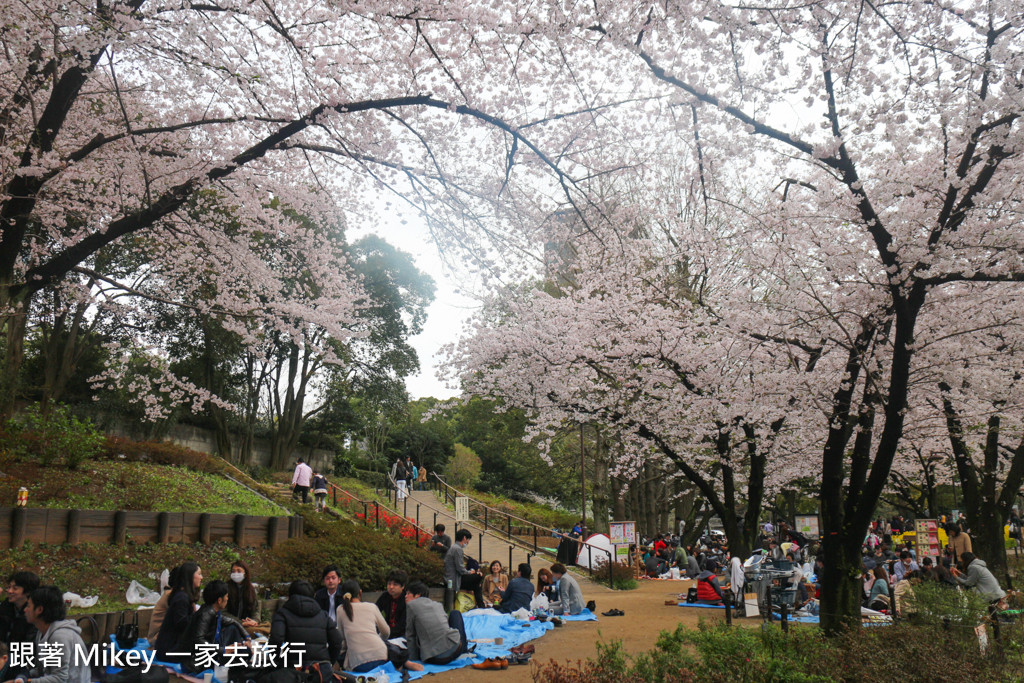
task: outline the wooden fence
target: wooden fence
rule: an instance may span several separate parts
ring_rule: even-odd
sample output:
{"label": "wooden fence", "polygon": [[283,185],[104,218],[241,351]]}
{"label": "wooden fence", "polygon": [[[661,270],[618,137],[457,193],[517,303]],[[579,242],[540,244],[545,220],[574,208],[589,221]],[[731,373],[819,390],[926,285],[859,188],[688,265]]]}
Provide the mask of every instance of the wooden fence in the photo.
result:
{"label": "wooden fence", "polygon": [[183,543],[227,541],[243,547],[267,545],[273,547],[287,539],[303,535],[303,520],[302,516],[280,517],[178,512],[73,510],[64,509],[8,507],[0,509],[0,548],[16,548],[27,542],[57,544],[101,543],[124,544],[130,540],[136,543]]}

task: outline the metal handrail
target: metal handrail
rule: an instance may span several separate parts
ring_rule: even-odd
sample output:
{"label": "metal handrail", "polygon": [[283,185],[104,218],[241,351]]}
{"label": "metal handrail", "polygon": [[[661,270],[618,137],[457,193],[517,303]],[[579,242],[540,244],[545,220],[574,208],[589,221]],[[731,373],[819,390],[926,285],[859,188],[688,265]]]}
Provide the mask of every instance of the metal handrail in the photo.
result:
{"label": "metal handrail", "polygon": [[[507,570],[510,577],[514,576],[511,568],[513,564],[513,552],[515,548],[519,548],[527,553],[527,564],[530,564],[533,557],[538,554],[536,547],[532,550],[517,541],[513,541],[511,535],[508,540],[503,542],[508,546],[509,555],[508,566]],[[481,529],[478,525],[469,523],[468,526],[472,526],[480,532],[477,536],[478,542],[478,551],[482,562],[483,556],[483,539],[488,530],[487,528]],[[394,491],[396,509],[398,505],[397,492],[398,488],[396,480],[390,473],[386,473],[386,480],[390,485],[388,501],[390,501],[390,491]],[[436,524],[437,512],[443,512],[448,514],[448,510],[443,509],[441,510],[434,508],[430,505],[426,505],[427,508],[434,511],[434,519]],[[420,506],[426,504],[416,503],[416,513],[418,521]],[[405,498],[405,508],[408,512],[408,503],[411,494]],[[496,541],[499,538],[494,537]],[[456,526],[460,523],[456,522]]]}
{"label": "metal handrail", "polygon": [[[387,511],[392,512],[401,519],[403,524],[408,525],[420,532],[430,536],[430,531],[422,527],[416,522],[411,521],[396,508],[392,510],[389,506],[381,504],[381,501],[367,501],[362,499],[348,491],[339,487],[333,483],[327,482],[331,490],[332,500],[332,504],[337,507],[338,492],[340,492],[357,503],[362,504],[364,512],[363,518],[364,526],[368,526],[369,519],[368,510],[372,504],[377,512],[375,516],[375,527],[379,529],[379,509],[382,508]],[[419,545],[419,540],[417,536],[415,544]]]}
{"label": "metal handrail", "polygon": [[[451,486],[435,473],[431,473],[433,477],[445,487],[445,502],[447,503],[449,489],[465,497],[483,507],[485,512],[484,519],[484,531],[489,531],[487,516],[487,511],[492,511],[498,515],[505,517],[508,522],[508,529],[507,533],[509,542],[516,542],[511,532],[511,520],[515,519],[532,527],[534,531],[534,539],[533,552],[539,555],[540,549],[537,543],[537,530],[542,530],[548,532],[554,537],[570,538],[570,536],[554,529],[548,528],[514,515],[492,508],[481,501],[465,494]],[[609,587],[614,588],[613,569],[614,558],[613,552],[607,549],[598,547],[582,539],[572,539],[576,542],[588,547],[589,567],[590,576],[594,575],[592,556],[594,550],[606,553],[608,557],[608,573]],[[543,549],[546,553],[551,554],[549,550]]]}

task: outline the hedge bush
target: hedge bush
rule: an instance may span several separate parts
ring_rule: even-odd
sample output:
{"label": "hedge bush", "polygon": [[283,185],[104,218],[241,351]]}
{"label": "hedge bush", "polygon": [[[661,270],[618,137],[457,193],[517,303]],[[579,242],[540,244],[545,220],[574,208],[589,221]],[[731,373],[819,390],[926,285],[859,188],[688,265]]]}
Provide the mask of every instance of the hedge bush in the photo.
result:
{"label": "hedge bush", "polygon": [[299,579],[309,580],[315,585],[319,585],[323,568],[330,564],[338,565],[344,578],[355,578],[365,591],[382,590],[385,586],[386,574],[394,568],[408,572],[411,580],[423,580],[429,585],[441,585],[443,578],[443,557],[420,547],[414,542],[399,536],[387,537],[369,527],[342,521],[329,521],[322,517],[306,516],[305,521],[306,538],[290,539],[273,549],[270,560],[267,579],[272,582],[287,582]]}

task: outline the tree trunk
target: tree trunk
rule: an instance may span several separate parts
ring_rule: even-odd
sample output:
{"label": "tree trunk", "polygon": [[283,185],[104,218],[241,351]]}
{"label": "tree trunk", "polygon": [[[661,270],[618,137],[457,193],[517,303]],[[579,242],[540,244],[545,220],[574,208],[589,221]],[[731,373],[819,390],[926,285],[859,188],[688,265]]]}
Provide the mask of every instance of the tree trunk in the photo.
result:
{"label": "tree trunk", "polygon": [[0,351],[3,355],[2,369],[0,369],[0,422],[5,421],[13,415],[20,387],[21,368],[24,357],[24,343],[27,326],[27,314],[30,303],[28,298],[18,301],[11,299],[6,287],[0,286],[0,311],[7,311],[0,316],[0,331],[3,335]]}
{"label": "tree trunk", "polygon": [[1003,513],[993,501],[983,500],[977,510],[967,510],[968,518],[971,528],[972,546],[974,555],[986,562],[988,568],[1001,584],[1009,581],[1007,569],[1008,566],[1004,533],[1005,517]]}
{"label": "tree trunk", "polygon": [[626,500],[626,496],[623,493],[622,480],[618,477],[610,477],[610,484],[612,499],[613,515],[614,521],[628,521]]}
{"label": "tree trunk", "polygon": [[823,572],[820,611],[820,625],[827,635],[835,635],[849,629],[861,628],[859,615],[862,602],[863,586],[861,579],[862,563],[860,543],[843,542],[842,538],[837,535],[826,534],[823,538],[822,547],[825,563]]}
{"label": "tree trunk", "polygon": [[593,466],[592,489],[591,493],[593,518],[591,528],[594,532],[607,534],[609,530],[609,523],[608,514],[610,498],[610,492],[608,450],[601,437],[600,430],[595,430],[595,443],[592,460]]}

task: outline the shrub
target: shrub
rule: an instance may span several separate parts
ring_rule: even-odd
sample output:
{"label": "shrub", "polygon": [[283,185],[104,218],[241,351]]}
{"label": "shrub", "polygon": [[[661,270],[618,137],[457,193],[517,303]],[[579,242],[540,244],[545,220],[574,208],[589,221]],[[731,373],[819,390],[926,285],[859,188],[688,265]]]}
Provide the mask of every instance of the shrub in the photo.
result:
{"label": "shrub", "polygon": [[473,450],[461,444],[455,443],[455,454],[449,459],[445,469],[445,473],[451,485],[458,488],[472,485],[479,479],[482,465],[481,460]]}
{"label": "shrub", "polygon": [[973,627],[931,627],[903,623],[888,627],[858,628],[833,639],[826,639],[817,628],[792,627],[789,634],[774,626],[759,630],[721,625],[693,630],[680,626],[673,632],[662,632],[654,650],[628,660],[617,645],[599,647],[597,659],[575,665],[541,665],[535,680],[545,683],[568,683],[576,681],[700,681],[704,683],[734,683],[744,681],[783,683],[823,683],[827,681],[887,683],[932,683],[1021,681],[1021,635],[1018,629],[1005,629],[1000,643],[990,642],[989,651],[982,655]]}
{"label": "shrub", "polygon": [[35,457],[46,466],[62,461],[69,469],[75,469],[83,462],[95,458],[100,452],[104,437],[88,419],[80,419],[72,414],[65,406],[54,405],[45,415],[38,405],[33,405],[8,421],[3,438],[3,447],[13,456],[23,458]]}
{"label": "shrub", "polygon": [[134,462],[148,462],[161,465],[178,466],[209,473],[220,473],[224,469],[222,461],[208,454],[169,442],[137,441],[119,437],[106,437],[101,453],[105,458]]}
{"label": "shrub", "polygon": [[[622,562],[612,562],[612,585],[614,589],[621,590],[632,590],[637,588],[639,584],[635,577],[635,571],[633,567],[626,563]],[[603,582],[608,575],[608,558],[604,558],[595,561],[594,578],[598,581]]]}
{"label": "shrub", "polygon": [[421,580],[434,585],[441,584],[443,576],[443,559],[440,555],[421,548],[414,542],[398,537],[389,540],[380,533],[358,524],[330,521],[322,517],[305,517],[306,537],[290,539],[271,550],[267,581],[283,583],[303,578],[319,585],[323,567],[330,563],[338,565],[344,578],[355,578],[364,590],[379,590],[385,587],[386,575],[392,569],[400,569],[408,572],[412,580]]}

